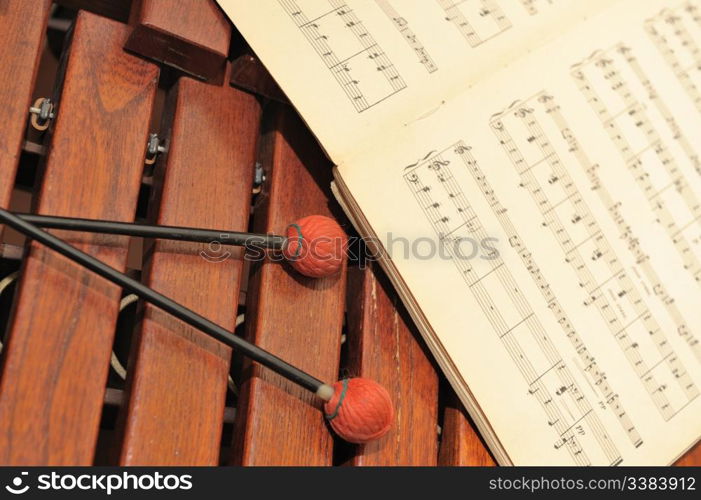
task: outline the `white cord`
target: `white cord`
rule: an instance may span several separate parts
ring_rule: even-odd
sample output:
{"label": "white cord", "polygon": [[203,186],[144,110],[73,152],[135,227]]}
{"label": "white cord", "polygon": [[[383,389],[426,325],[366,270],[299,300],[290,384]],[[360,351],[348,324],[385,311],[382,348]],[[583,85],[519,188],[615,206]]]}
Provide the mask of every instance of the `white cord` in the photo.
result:
{"label": "white cord", "polygon": [[[112,351],[110,364],[112,368],[122,380],[126,380],[126,370],[119,360],[114,351]],[[119,311],[122,312],[124,309],[138,300],[138,296],[133,294],[125,296],[120,303]],[[235,384],[231,375],[228,375],[228,389],[231,390],[234,395],[238,395],[238,389]],[[245,321],[245,314],[239,314],[236,319],[236,327],[240,326]],[[2,286],[3,280],[0,284],[0,292],[1,294],[3,289]]]}
{"label": "white cord", "polygon": [[5,290],[8,287],[16,280],[19,275],[19,271],[16,271],[10,274],[0,281],[0,297]]}
{"label": "white cord", "polygon": [[[10,285],[16,281],[19,275],[19,270],[10,274],[0,281],[0,298],[3,293]],[[0,338],[0,353],[2,352],[3,346]]]}
{"label": "white cord", "polygon": [[[110,364],[112,368],[115,372],[122,380],[126,380],[126,369],[121,363],[115,353],[112,349]],[[138,301],[138,296],[134,294],[131,294],[126,296],[121,300],[119,308],[120,313],[127,307],[132,304]]]}
{"label": "white cord", "polygon": [[[238,396],[238,389],[234,382],[232,377],[228,374],[228,387],[235,396]],[[236,320],[235,327],[238,327],[245,322],[245,315],[242,313],[237,316]]]}

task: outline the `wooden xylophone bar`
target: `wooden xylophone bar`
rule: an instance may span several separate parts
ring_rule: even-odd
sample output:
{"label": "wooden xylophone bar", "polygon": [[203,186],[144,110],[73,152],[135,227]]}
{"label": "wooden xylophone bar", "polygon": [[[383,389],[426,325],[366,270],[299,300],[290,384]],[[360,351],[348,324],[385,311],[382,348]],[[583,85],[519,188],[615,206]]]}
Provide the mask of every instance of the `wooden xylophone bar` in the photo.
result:
{"label": "wooden xylophone bar", "polygon": [[[488,465],[494,463],[431,358],[383,274],[374,266],[360,268],[354,261],[338,276],[317,280],[301,277],[277,262],[245,260],[240,248],[160,240],[142,242],[120,236],[51,230],[91,255],[141,278],[143,282],[232,331],[245,313],[241,335],[324,381],[348,374],[372,377],[387,387],[397,408],[395,428],[383,440],[364,446],[351,446],[334,438],[312,396],[261,366],[239,358],[235,352],[151,306],[142,304],[130,314],[121,290],[42,246],[29,242],[18,256],[16,236],[4,231],[0,278],[18,270],[14,294],[0,292],[0,329],[5,329],[0,378],[0,465],[227,465]],[[289,222],[310,214],[331,215],[352,231],[330,194],[331,165],[296,113],[282,101],[284,97],[213,2],[198,0],[33,1],[0,0],[0,66],[7,69],[0,77],[0,206],[16,209],[22,194],[32,196],[32,212],[38,214],[281,234]],[[28,131],[29,109],[48,78],[47,23],[62,14],[74,21],[54,82],[55,117],[44,134]],[[152,171],[145,163],[149,133],[157,132],[163,148]],[[113,352],[124,354],[126,381],[115,375]],[[39,153],[35,190],[22,183]],[[254,191],[255,164],[260,162],[265,179]],[[683,462],[699,463],[698,450]]]}

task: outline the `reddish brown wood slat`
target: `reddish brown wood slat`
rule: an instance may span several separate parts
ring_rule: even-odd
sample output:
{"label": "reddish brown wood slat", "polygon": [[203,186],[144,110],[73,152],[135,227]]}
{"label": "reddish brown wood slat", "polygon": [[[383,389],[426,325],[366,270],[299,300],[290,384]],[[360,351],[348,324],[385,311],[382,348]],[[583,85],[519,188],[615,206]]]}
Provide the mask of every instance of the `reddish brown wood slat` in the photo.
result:
{"label": "reddish brown wood slat", "polygon": [[674,465],[681,466],[701,466],[701,443],[697,443],[696,445],[678,460]]}
{"label": "reddish brown wood slat", "polygon": [[132,0],[55,0],[56,3],[65,7],[77,10],[86,10],[90,12],[117,20],[121,22],[128,22]]}
{"label": "reddish brown wood slat", "polygon": [[[246,317],[247,336],[257,344],[324,381],[335,381],[337,374],[345,291],[345,272],[333,277],[315,280],[298,275],[285,264],[266,261],[252,269],[253,277],[249,286]],[[234,444],[234,463],[248,465],[280,464],[301,465],[326,465],[332,462],[333,442],[318,402],[314,396],[258,365],[247,363],[238,404]],[[268,179],[255,214],[254,225],[257,231],[283,234],[287,225],[300,217],[313,214],[329,215],[328,187],[331,179],[331,168],[318,146],[296,114],[286,106],[272,105],[267,116],[262,159]]]}
{"label": "reddish brown wood slat", "polygon": [[442,430],[442,435],[439,458],[439,465],[444,466],[492,466],[496,464],[469,419],[465,410],[455,394],[452,391],[445,409]]}
{"label": "reddish brown wood slat", "polygon": [[230,81],[232,85],[255,93],[265,97],[285,103],[289,102],[286,96],[269,73],[262,64],[249,50],[242,53],[233,60]]}
{"label": "reddish brown wood slat", "polygon": [[31,104],[32,92],[40,57],[51,0],[40,0],[29,2],[10,0],[0,0],[0,69],[0,107],[2,119],[0,123],[0,207],[8,208],[27,122],[28,110]]}
{"label": "reddish brown wood slat", "polygon": [[144,56],[180,69],[204,79],[220,82],[223,75],[231,37],[231,25],[214,0],[133,0],[130,22],[134,29],[126,45],[127,49]]}
{"label": "reddish brown wood slat", "polygon": [[[147,304],[134,361],[130,361],[130,396],[121,461],[125,465],[214,465],[218,463],[231,349]],[[161,191],[160,209],[157,224],[247,231],[256,148],[260,121],[260,106],[255,97],[227,86],[218,87],[182,77],[166,103],[167,116],[163,137],[170,137],[167,160],[159,162],[155,192]],[[206,244],[159,240],[155,244],[146,268],[146,284],[230,330],[234,330],[244,253],[238,247],[224,247],[216,253]]]}
{"label": "reddish brown wood slat", "polygon": [[398,310],[397,298],[386,278],[376,269],[371,267],[366,269],[349,268],[348,283],[348,370],[350,374],[374,379],[388,389],[395,408],[395,426],[387,435],[378,441],[357,447],[352,463],[361,466],[390,465],[436,465],[438,450],[437,420],[438,404],[438,376],[416,331],[411,326],[405,313]]}
{"label": "reddish brown wood slat", "polygon": [[[0,464],[62,465],[90,464],[93,456],[121,290],[41,246],[33,244],[25,261],[6,348],[0,387]],[[128,33],[127,26],[83,12],[77,19],[66,70],[62,93],[37,208],[38,213],[129,221],[133,219],[143,166],[147,127],[156,89],[158,68],[123,51],[122,47]],[[125,268],[127,238],[61,233],[67,240],[112,266]]]}
{"label": "reddish brown wood slat", "polygon": [[[445,410],[439,458],[439,466],[492,466],[496,465],[492,457],[468,417],[464,408],[455,395],[453,394]],[[674,464],[678,466],[697,466],[701,464],[701,444],[697,444]]]}

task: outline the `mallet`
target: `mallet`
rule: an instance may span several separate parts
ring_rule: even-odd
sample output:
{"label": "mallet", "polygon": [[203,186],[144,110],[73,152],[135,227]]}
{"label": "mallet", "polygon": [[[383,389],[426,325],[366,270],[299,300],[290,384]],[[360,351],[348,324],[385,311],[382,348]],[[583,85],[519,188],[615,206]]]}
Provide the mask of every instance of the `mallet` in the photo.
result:
{"label": "mallet", "polygon": [[158,307],[191,326],[205,333],[285,377],[291,381],[312,392],[325,401],[324,410],[330,425],[341,438],[354,443],[363,443],[379,438],[388,432],[394,419],[394,409],[388,393],[384,388],[372,380],[360,378],[345,379],[329,385],[227,330],[180,304],[109,266],[22,218],[0,208],[0,221],[128,291]]}
{"label": "mallet", "polygon": [[238,232],[225,230],[213,230],[185,227],[150,225],[78,218],[27,214],[13,214],[39,227],[98,233],[115,234],[139,237],[210,243],[215,242],[229,246],[244,246],[250,248],[280,250],[294,269],[305,276],[319,278],[334,275],[341,269],[347,238],[344,232],[337,222],[328,217],[317,215],[308,216],[288,225],[287,236]]}

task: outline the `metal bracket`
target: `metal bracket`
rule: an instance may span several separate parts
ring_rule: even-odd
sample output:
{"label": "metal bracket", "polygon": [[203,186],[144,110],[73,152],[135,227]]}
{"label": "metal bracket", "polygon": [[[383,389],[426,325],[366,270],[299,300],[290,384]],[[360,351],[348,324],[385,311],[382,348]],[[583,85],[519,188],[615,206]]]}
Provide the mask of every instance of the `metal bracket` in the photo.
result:
{"label": "metal bracket", "polygon": [[167,148],[164,146],[159,137],[157,133],[151,133],[148,140],[147,145],[146,155],[145,162],[148,165],[154,164],[158,155],[167,151]]}
{"label": "metal bracket", "polygon": [[33,106],[29,107],[29,112],[31,115],[31,124],[37,131],[43,131],[47,129],[51,120],[55,117],[54,106],[53,102],[48,98],[41,97],[36,100]]}
{"label": "metal bracket", "polygon": [[265,172],[261,163],[257,161],[254,168],[253,193],[257,194],[261,191],[262,185],[266,180]]}

